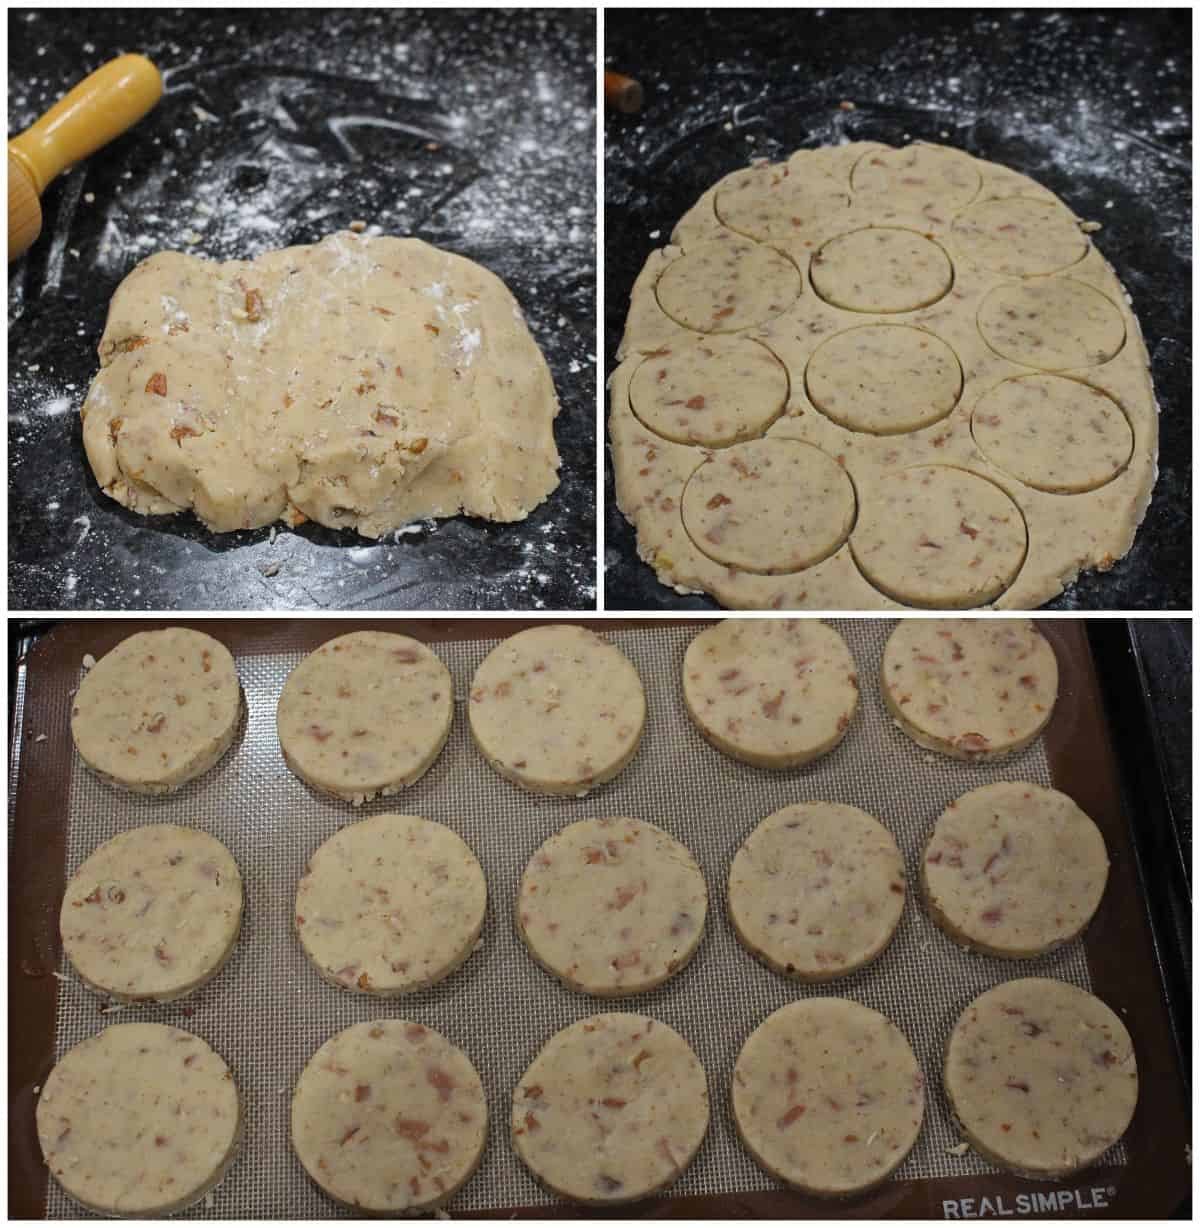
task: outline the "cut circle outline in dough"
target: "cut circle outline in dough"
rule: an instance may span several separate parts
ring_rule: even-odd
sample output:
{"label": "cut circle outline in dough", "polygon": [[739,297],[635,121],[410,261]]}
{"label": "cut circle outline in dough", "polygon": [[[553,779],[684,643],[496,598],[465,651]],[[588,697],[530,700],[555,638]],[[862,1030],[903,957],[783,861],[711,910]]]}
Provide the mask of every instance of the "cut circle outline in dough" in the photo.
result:
{"label": "cut circle outline in dough", "polygon": [[[809,279],[813,292],[829,306],[853,313],[871,315],[901,315],[928,308],[945,298],[955,287],[955,272],[953,260],[942,244],[931,237],[901,225],[868,225],[831,237],[812,253],[809,263]],[[856,297],[861,285],[854,283],[851,295],[834,283],[843,270],[829,268],[831,247],[835,249],[835,255],[843,259],[848,252],[850,264],[864,260],[862,249],[865,236],[876,235],[878,242],[889,243],[893,234],[912,239],[907,256],[922,255],[938,264],[934,252],[944,263],[944,268],[928,268],[924,286],[918,283],[906,295],[900,285],[890,287],[886,299],[876,290],[877,301],[871,301],[869,288],[865,298]],[[878,261],[866,260],[871,274],[878,271]]]}
{"label": "cut circle outline in dough", "polygon": [[[1090,245],[1072,214],[1059,201],[1017,196],[979,198],[955,217],[949,238],[964,257],[985,269],[1005,276],[1025,278],[1047,276],[1060,273],[1080,263],[1087,255]],[[1011,234],[1017,248],[997,241],[994,236],[1001,233]],[[977,216],[986,212],[1005,219],[998,227],[993,216],[982,223]],[[1073,250],[1051,255],[1045,251],[1057,245]],[[1042,213],[1027,223],[1021,213]],[[1030,249],[1036,244],[1041,261],[1036,260]],[[1046,232],[1047,223],[1057,228],[1057,234]]]}
{"label": "cut circle outline in dough", "polygon": [[862,183],[863,173],[870,174],[870,168],[875,165],[883,166],[885,171],[891,170],[889,163],[907,155],[911,161],[934,159],[935,165],[960,167],[974,179],[969,193],[960,200],[952,198],[948,206],[951,210],[967,208],[976,201],[983,187],[983,178],[968,154],[952,147],[936,146],[917,143],[903,147],[878,147],[867,150],[855,163],[850,173],[850,189],[855,196],[864,197],[884,195],[902,205],[908,203],[904,198],[924,199],[919,193],[897,192],[897,188],[917,186],[905,183],[903,177],[899,184],[871,185]]}

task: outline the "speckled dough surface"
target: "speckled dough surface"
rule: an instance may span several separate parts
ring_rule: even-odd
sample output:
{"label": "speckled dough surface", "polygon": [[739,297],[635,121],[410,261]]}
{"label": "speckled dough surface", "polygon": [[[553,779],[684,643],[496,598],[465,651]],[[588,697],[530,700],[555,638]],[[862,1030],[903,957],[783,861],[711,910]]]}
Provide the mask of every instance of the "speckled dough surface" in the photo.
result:
{"label": "speckled dough surface", "polygon": [[295,921],[303,949],[323,978],[342,988],[386,997],[411,992],[443,980],[467,959],[480,937],[486,908],[486,885],[480,864],[466,843],[447,826],[410,815],[382,814],[346,826],[317,849],[297,887]]}
{"label": "speckled dough surface", "polygon": [[436,1031],[404,1019],[381,1019],[356,1024],[334,1035],[315,1052],[300,1077],[292,1098],[291,1133],[293,1148],[309,1176],[336,1201],[352,1209],[373,1214],[399,1214],[439,1208],[473,1175],[482,1154],[488,1127],[487,1103],[479,1075],[465,1054]]}
{"label": "speckled dough surface", "polygon": [[83,863],[67,884],[59,919],[64,951],[76,974],[93,989],[122,1001],[169,1001],[184,996],[211,980],[230,956],[238,938],[243,908],[243,882],[233,857],[219,840],[193,828],[157,823],[127,831],[102,844]]}
{"label": "speckled dough surface", "polygon": [[1090,1165],[1125,1132],[1133,1114],[1138,1094],[1137,1066],[1130,1035],[1117,1015],[1098,998],[1070,984],[1040,977],[1008,981],[976,998],[957,1021],[946,1050],[944,1074],[945,1092],[969,1142],[981,1155],[1002,1166],[1036,1177],[1066,1176]]}
{"label": "speckled dough surface", "polygon": [[136,512],[159,515],[190,508],[215,532],[310,520],[376,538],[418,519],[464,513],[502,521],[521,520],[557,486],[558,457],[552,430],[558,404],[550,373],[513,297],[499,279],[473,262],[414,240],[338,232],[316,244],[267,253],[254,261],[210,262],[175,252],[158,253],[136,267],[115,291],[100,348],[101,367],[82,407],[84,446],[101,490]]}
{"label": "speckled dough surface", "polygon": [[669,1187],[691,1163],[708,1129],[708,1093],[704,1070],[687,1041],[668,1025],[640,1014],[614,1013],[594,1016],[567,1027],[551,1038],[528,1068],[512,1094],[512,1141],[517,1154],[541,1183],[553,1193],[580,1202],[605,1205],[627,1203]]}
{"label": "speckled dough surface", "polygon": [[707,890],[702,873],[687,848],[658,827],[632,818],[599,818],[574,822],[547,840],[529,861],[519,885],[516,914],[518,932],[536,961],[571,988],[600,997],[644,992],[664,982],[689,962],[702,938],[707,908]]}
{"label": "speckled dough surface", "polygon": [[924,1115],[924,1078],[904,1033],[881,1014],[858,1003],[840,998],[810,998],[778,1009],[752,1033],[739,1054],[732,1078],[733,1113],[740,1137],[760,1166],[789,1185],[823,1197],[847,1196],[867,1189],[884,1180],[904,1159],[919,1134]]}
{"label": "speckled dough surface", "polygon": [[729,619],[701,631],[689,645],[684,658],[682,684],[686,709],[704,738],[723,753],[757,767],[783,769],[806,763],[832,750],[843,739],[857,708],[859,691],[856,666],[846,643],[835,630],[818,621],[786,619]]}
{"label": "speckled dough surface", "polygon": [[70,1196],[90,1209],[104,1215],[145,1219],[179,1210],[198,1200],[223,1177],[235,1156],[241,1132],[239,1094],[227,1065],[198,1035],[159,1023],[128,1023],[111,1026],[67,1051],[47,1077],[36,1110],[38,1139],[49,1170]]}
{"label": "speckled dough surface", "polygon": [[179,626],[163,630],[137,633],[121,642],[92,667],[81,683],[72,708],[71,731],[82,762],[108,782],[137,793],[170,793],[211,768],[234,740],[242,713],[241,690],[232,656],[225,647],[211,636]]}
{"label": "speckled dough surface", "polygon": [[633,665],[621,650],[586,628],[572,625],[547,625],[518,632],[493,649],[477,669],[472,682],[469,707],[470,727],[476,745],[502,776],[536,793],[581,795],[616,775],[634,757],[647,716],[644,689]]}
{"label": "speckled dough surface", "polygon": [[281,748],[288,765],[302,779],[320,791],[357,804],[378,796],[392,794],[418,780],[436,759],[448,738],[453,716],[452,682],[448,670],[432,650],[410,637],[382,632],[360,631],[331,640],[302,660],[288,677],[279,699],[276,719]]}
{"label": "speckled dough surface", "polygon": [[920,745],[958,759],[992,759],[1020,750],[1039,735],[1051,717],[1058,692],[1058,665],[1053,649],[1032,621],[1025,619],[902,619],[887,641],[881,664],[881,688],[885,703],[900,727]]}
{"label": "speckled dough surface", "polygon": [[[1155,481],[1158,423],[1146,349],[1123,287],[1078,219],[1055,195],[1024,175],[949,147],[919,143],[902,149],[860,142],[799,152],[783,163],[737,170],[709,189],[676,225],[669,246],[652,251],[634,287],[611,391],[610,426],[618,505],[637,530],[639,554],[669,587],[709,593],[731,609],[970,608],[1030,609],[1052,599],[1084,569],[1108,569],[1129,550]],[[693,530],[684,493],[695,471],[754,440],[768,453],[792,440],[809,444],[846,473],[853,500],[847,533],[827,551],[792,556],[789,566],[756,566],[757,559],[711,552]],[[769,350],[787,373],[787,400],[780,414],[765,410],[778,395],[778,378],[767,365],[741,371],[740,400],[753,409],[729,412],[729,363],[698,366],[670,405],[650,391],[716,336]],[[758,502],[720,504],[722,517],[763,517]],[[710,402],[720,408],[722,430],[707,422]]]}
{"label": "speckled dough surface", "polygon": [[1068,942],[1086,927],[1103,897],[1109,865],[1104,840],[1095,823],[1065,794],[1026,782],[1002,782],[975,789],[950,804],[937,821],[921,861],[921,888],[929,914],[955,942],[998,956],[1016,959],[1035,956]]}

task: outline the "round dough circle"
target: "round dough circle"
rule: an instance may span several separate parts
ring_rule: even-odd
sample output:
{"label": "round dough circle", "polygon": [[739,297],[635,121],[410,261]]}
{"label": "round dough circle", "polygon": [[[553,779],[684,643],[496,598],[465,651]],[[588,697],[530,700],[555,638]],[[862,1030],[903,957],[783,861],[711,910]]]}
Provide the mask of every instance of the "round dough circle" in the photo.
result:
{"label": "round dough circle", "polygon": [[924,1114],[924,1079],[910,1045],[900,1029],[878,1012],[847,999],[819,997],[794,1002],[774,1012],[750,1035],[737,1058],[732,1081],[733,1112],[739,1136],[755,1160],[772,1175],[809,1194],[825,1197],[851,1196],[877,1185],[900,1165],[918,1138]]}
{"label": "round dough circle", "polygon": [[681,505],[683,524],[696,547],[716,562],[763,575],[797,572],[833,554],[846,540],[855,519],[855,489],[844,469],[818,447],[791,439],[769,438],[736,445],[715,454],[692,474],[684,489]]}
{"label": "round dough circle", "polygon": [[1065,1176],[1092,1165],[1123,1134],[1132,1117],[1138,1094],[1137,1066],[1131,1039],[1119,1017],[1103,1001],[1072,985],[1052,979],[1030,978],[1008,981],[978,996],[960,1017],[950,1037],[945,1056],[944,1087],[952,1109],[973,1148],[990,1161],[1023,1174],[1040,1178]]}
{"label": "round dough circle", "polygon": [[658,301],[663,311],[682,326],[704,333],[730,333],[764,323],[786,310],[802,292],[803,281],[795,265],[777,250],[743,239],[724,238],[698,243],[668,265],[657,284]]}
{"label": "round dough circle", "polygon": [[736,933],[746,950],[777,972],[810,983],[847,976],[877,958],[887,946],[900,922],[905,896],[904,863],[895,840],[877,819],[858,808],[826,801],[790,805],[765,818],[743,843],[734,857],[729,876],[729,915]]}
{"label": "round dough circle", "polygon": [[663,437],[678,442],[719,448],[760,435],[782,414],[790,386],[785,368],[767,348],[743,336],[715,336],[681,340],[646,358],[633,377],[630,388],[631,405],[635,414],[651,430]]}
{"label": "round dough circle", "polygon": [[561,1030],[549,1040],[525,1072],[513,1094],[512,1135],[515,1151],[537,1180],[555,1194],[582,1203],[617,1205],[645,1197],[671,1185],[691,1163],[707,1131],[709,1116],[707,1085],[703,1068],[686,1040],[667,1024],[640,1014],[611,1013],[593,1016]]}
{"label": "round dough circle", "polygon": [[219,839],[195,829],[166,824],[139,827],[110,839],[92,852],[68,882],[61,907],[60,924],[64,952],[80,979],[92,989],[121,1001],[171,1001],[187,995],[211,980],[225,964],[237,943],[243,908],[243,885],[236,862]]}
{"label": "round dough circle", "polygon": [[382,814],[345,826],[315,851],[297,888],[295,918],[301,945],[322,978],[341,988],[388,998],[415,991],[444,980],[470,956],[481,933],[486,907],[486,885],[480,864],[467,844],[447,826],[410,815]]}
{"label": "round dough circle", "polygon": [[689,644],[683,662],[683,690],[686,709],[703,737],[723,753],[759,768],[784,769],[807,763],[833,750],[843,739],[857,708],[859,694],[856,665],[840,633],[819,621],[799,619],[729,619],[701,631]]}
{"label": "round dough circle", "polygon": [[1011,197],[978,201],[955,219],[952,232],[956,248],[977,264],[1007,276],[1026,277],[1054,273],[1079,262],[1088,251],[1088,242],[1073,216],[1059,202]]}
{"label": "round dough circle", "polygon": [[182,1210],[200,1199],[224,1177],[236,1154],[242,1125],[238,1092],[229,1068],[204,1040],[188,1031],[156,1023],[116,1024],[74,1046],[58,1061],[45,1082],[36,1109],[37,1133],[46,1165],[69,1196],[101,1215],[146,1219]]}
{"label": "round dough circle", "polygon": [[972,433],[978,447],[993,464],[1028,485],[1053,493],[1076,493],[1095,489],[1114,479],[1128,464],[1134,445],[1133,432],[1120,406],[1102,390],[1078,380],[1052,375],[1025,375],[1005,380],[983,396],[972,414]]}
{"label": "round dough circle", "polygon": [[1000,356],[1029,367],[1050,371],[1091,367],[1107,363],[1122,349],[1127,331],[1121,313],[1101,292],[1067,276],[1029,282],[1001,284],[988,293],[979,308],[978,327],[985,342]]}
{"label": "round dough circle", "polygon": [[580,796],[618,774],[633,757],[640,742],[646,715],[645,695],[635,667],[619,648],[584,627],[564,624],[535,627],[512,635],[491,651],[474,674],[470,696],[470,728],[477,746],[500,775],[536,793]]}
{"label": "round dough circle", "polygon": [[921,888],[931,917],[955,942],[1003,958],[1030,958],[1052,950],[1079,935],[1093,917],[1104,892],[1109,865],[1104,840],[1095,823],[1066,794],[1026,782],[1000,782],[978,788],[953,801],[937,821],[921,860]]}
{"label": "round dough circle", "polygon": [[488,1122],[487,1102],[479,1075],[467,1056],[435,1030],[404,1019],[379,1019],[356,1024],[332,1036],[313,1054],[296,1084],[291,1107],[291,1143],[306,1172],[324,1192],[343,1206],[373,1214],[402,1214],[435,1209],[446,1202],[473,1176],[483,1152]]}
{"label": "round dough circle", "polygon": [[822,299],[836,307],[864,313],[902,313],[928,306],[942,298],[953,284],[953,267],[940,245],[913,232],[893,227],[869,227],[827,241],[811,259],[812,287]]}
{"label": "round dough circle", "polygon": [[438,757],[449,735],[453,716],[453,684],[448,670],[432,650],[409,636],[362,630],[330,640],[304,658],[288,675],[277,705],[277,726],[282,754],[293,772],[316,790],[356,804],[380,796],[390,795],[418,780]]}
{"label": "round dough circle", "polygon": [[822,343],[809,360],[806,372],[806,388],[814,406],[833,421],[850,430],[879,435],[897,434],[918,430],[946,417],[958,402],[962,389],[962,369],[953,350],[930,332],[902,325],[865,325],[839,333]]}
{"label": "round dough circle", "polygon": [[792,173],[792,165],[767,165],[751,168],[741,176],[724,183],[715,194],[714,211],[727,228],[756,240],[789,240],[803,236],[831,214],[845,209],[850,200],[831,175]]}
{"label": "round dough circle", "polygon": [[919,466],[884,475],[864,501],[850,544],[856,564],[872,585],[895,600],[918,608],[969,608],[991,602],[1008,588],[1024,563],[1027,547],[1027,529],[1019,508],[999,486],[971,472],[947,466]]}
{"label": "round dough circle", "polygon": [[970,158],[955,149],[925,144],[915,144],[902,148],[872,150],[857,162],[851,175],[851,186],[856,195],[879,196],[895,209],[913,212],[931,206],[941,215],[967,206],[978,193],[982,182],[980,173]]}
{"label": "round dough circle", "polygon": [[179,627],[130,635],[99,660],[82,680],[73,703],[71,729],[75,745],[85,765],[110,784],[138,793],[159,794],[173,792],[214,766],[233,741],[242,713],[242,695],[233,659],[226,647],[207,634]]}
{"label": "round dough circle", "polygon": [[687,965],[701,941],[707,909],[707,891],[703,875],[688,849],[662,829],[632,818],[583,819],[562,829],[543,844],[527,864],[518,889],[517,931],[536,962],[572,989],[596,996],[621,996],[645,992],[665,982]]}
{"label": "round dough circle", "polygon": [[886,643],[881,666],[881,687],[887,708],[907,735],[923,747],[960,759],[993,759],[1023,749],[1039,735],[1051,718],[1058,691],[1058,667],[1054,651],[1033,622],[1027,619],[905,619],[898,624]]}

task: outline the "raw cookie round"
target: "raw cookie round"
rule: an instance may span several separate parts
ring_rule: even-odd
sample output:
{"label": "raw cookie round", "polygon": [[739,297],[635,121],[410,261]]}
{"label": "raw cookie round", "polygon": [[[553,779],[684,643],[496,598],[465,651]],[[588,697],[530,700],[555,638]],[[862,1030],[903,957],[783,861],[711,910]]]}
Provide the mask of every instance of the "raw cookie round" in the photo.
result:
{"label": "raw cookie round", "polygon": [[858,705],[858,683],[855,663],[840,633],[818,621],[806,619],[729,619],[703,630],[690,642],[683,662],[683,694],[688,713],[706,741],[733,758],[762,768],[783,769],[805,764],[834,749],[843,738]]}
{"label": "raw cookie round", "polygon": [[811,259],[811,277],[814,290],[826,302],[847,310],[871,313],[898,313],[916,310],[936,302],[948,292],[953,281],[953,269],[944,251],[934,242],[906,229],[873,226],[828,240]]}
{"label": "raw cookie round", "polygon": [[488,1108],[480,1077],[468,1057],[437,1031],[404,1019],[379,1019],[353,1025],[329,1038],[312,1056],[297,1082],[291,1105],[291,1141],[298,1158],[314,1182],[335,1201],[354,1210],[378,1215],[415,1213],[440,1207],[471,1178],[479,1163],[487,1134]]}
{"label": "raw cookie round", "polygon": [[849,544],[855,560],[868,582],[887,595],[910,606],[929,608],[969,608],[993,601],[1013,582],[1025,559],[1028,533],[1019,508],[999,486],[973,473],[948,466],[919,466],[888,474],[866,496]]}
{"label": "raw cookie round", "polygon": [[156,1023],[116,1024],[74,1046],[58,1061],[45,1082],[36,1109],[37,1134],[47,1167],[70,1197],[100,1215],[145,1219],[177,1212],[197,1201],[222,1179],[235,1158],[242,1125],[238,1092],[227,1064],[199,1037],[184,1030]]}
{"label": "raw cookie round", "polygon": [[744,336],[717,336],[682,339],[646,358],[633,377],[630,390],[631,404],[636,415],[651,430],[662,437],[684,443],[721,447],[762,434],[782,412],[790,390],[785,369],[768,348]]}
{"label": "raw cookie round", "polygon": [[776,1010],[752,1033],[739,1054],[733,1074],[732,1097],[734,1117],[740,1138],[755,1160],[773,1176],[807,1193],[824,1197],[849,1196],[875,1187],[900,1165],[917,1139],[924,1116],[924,1079],[910,1045],[900,1029],[873,1009],[842,998],[809,998]]}
{"label": "raw cookie round", "polygon": [[517,930],[534,959],[571,989],[597,996],[621,996],[648,991],[670,978],[688,963],[701,941],[707,909],[707,890],[702,873],[688,850],[662,829],[632,818],[585,819],[567,826],[544,843],[529,861],[520,883],[517,900]]}
{"label": "raw cookie round", "polygon": [[665,1023],[636,1013],[601,1014],[568,1026],[550,1039],[528,1068],[513,1093],[512,1132],[514,1149],[536,1179],[553,1193],[580,1202],[613,1206],[645,1197],[671,1185],[691,1163],[706,1133],[709,1117],[707,1085],[703,1068],[686,1040]]}
{"label": "raw cookie round", "polygon": [[1111,360],[1122,348],[1126,334],[1125,323],[1118,309],[1099,291],[1067,276],[1029,282],[1000,284],[988,294],[979,308],[978,327],[985,342],[998,354],[1014,362],[1041,370],[1053,371],[1101,365]]}
{"label": "raw cookie round", "polygon": [[934,211],[943,215],[968,205],[978,193],[982,180],[973,160],[955,149],[927,144],[915,144],[902,148],[878,148],[863,156],[855,166],[850,180],[855,195],[877,195],[895,209]]}
{"label": "raw cookie round", "polygon": [[845,209],[849,199],[836,180],[826,174],[805,174],[802,165],[795,174],[791,164],[780,166],[751,167],[741,176],[726,181],[715,194],[714,207],[717,217],[730,229],[757,240],[788,240],[801,236],[826,215]]}
{"label": "raw cookie round", "polygon": [[762,323],[785,311],[802,292],[803,282],[795,265],[777,250],[746,240],[729,238],[698,243],[668,265],[657,284],[657,298],[663,312],[683,326],[704,333],[730,333]]}
{"label": "raw cookie round", "polygon": [[83,863],[67,884],[59,917],[64,952],[80,979],[91,988],[121,1001],[173,1001],[210,981],[225,964],[237,943],[243,908],[243,886],[237,865],[225,846],[213,836],[187,827],[165,824],[139,827],[116,836],[100,846]]}
{"label": "raw cookie round", "polygon": [[978,201],[955,219],[952,232],[956,249],[984,268],[1009,276],[1025,277],[1054,273],[1079,262],[1088,251],[1088,242],[1073,216],[1059,202],[1009,197]]}
{"label": "raw cookie round", "polygon": [[998,957],[1018,959],[1038,956],[1076,937],[1089,923],[1103,896],[1109,866],[1104,840],[1095,823],[1065,794],[1030,783],[1000,782],[978,788],[953,801],[937,821],[921,861],[921,889],[931,917],[956,942]]}
{"label": "raw cookie round", "polygon": [[355,804],[395,793],[418,780],[436,760],[449,736],[453,715],[453,684],[447,668],[430,648],[404,635],[362,630],[330,640],[304,658],[288,675],[278,702],[276,721],[282,754],[292,771],[314,789]]}
{"label": "raw cookie round", "polygon": [[94,665],[81,682],[72,709],[71,732],[83,763],[108,783],[138,793],[159,794],[173,792],[211,768],[231,745],[239,724],[243,707],[240,685],[232,656],[222,643],[205,634],[181,627],[138,633],[122,641]]}
{"label": "raw cookie round", "polygon": [[810,358],[806,372],[806,387],[813,404],[829,418],[848,429],[882,436],[919,430],[947,416],[956,406],[962,390],[962,369],[952,349],[930,332],[902,325],[865,325],[839,333],[822,343]]}
{"label": "raw cookie round", "polygon": [[619,648],[582,626],[565,624],[534,627],[510,636],[490,652],[473,676],[469,709],[471,733],[479,749],[500,775],[536,793],[580,796],[618,774],[635,755],[645,722],[646,700],[636,669]]}
{"label": "raw cookie round", "polygon": [[1132,1117],[1138,1094],[1137,1066],[1131,1039],[1119,1017],[1098,998],[1070,984],[1051,979],[1029,978],[1005,982],[976,998],[956,1023],[945,1052],[944,1087],[951,1107],[973,1149],[990,1161],[1026,1175],[1041,1178],[1066,1176],[1091,1165],[1122,1136]]}
{"label": "raw cookie round", "polygon": [[743,843],[734,857],[729,876],[729,915],[737,936],[748,951],[775,971],[810,983],[844,977],[874,960],[886,948],[900,922],[905,896],[904,862],[894,839],[876,818],[855,807],[826,801],[790,805],[765,818]]}
{"label": "raw cookie round", "polygon": [[993,759],[1023,749],[1041,733],[1052,715],[1058,688],[1058,667],[1054,651],[1032,621],[1025,619],[905,619],[898,624],[886,643],[881,666],[881,687],[888,710],[906,734],[923,747],[960,759]]}
{"label": "raw cookie round", "polygon": [[992,463],[1030,486],[1054,493],[1075,493],[1103,486],[1124,469],[1132,454],[1135,438],[1121,407],[1101,390],[1079,380],[1051,375],[1028,375],[1006,379],[981,398],[972,414],[972,432],[977,446]]}
{"label": "raw cookie round", "polygon": [[681,505],[684,526],[695,545],[715,561],[751,572],[775,574],[799,571],[831,555],[843,544],[855,520],[855,496],[852,482],[838,463],[814,445],[783,438],[769,438],[736,445],[716,453],[693,473],[684,490]]}
{"label": "raw cookie round", "polygon": [[303,950],[324,979],[342,988],[387,997],[413,992],[442,980],[458,968],[474,950],[482,928],[486,906],[486,887],[483,872],[471,849],[447,826],[410,815],[382,814],[345,826],[315,851],[297,888],[295,921]]}

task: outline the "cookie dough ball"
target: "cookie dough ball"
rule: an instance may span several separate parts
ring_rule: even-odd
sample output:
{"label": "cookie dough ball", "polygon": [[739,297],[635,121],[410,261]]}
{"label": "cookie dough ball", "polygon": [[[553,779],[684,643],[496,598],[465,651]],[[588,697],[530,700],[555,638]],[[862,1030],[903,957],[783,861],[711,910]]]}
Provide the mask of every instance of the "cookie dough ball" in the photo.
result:
{"label": "cookie dough ball", "polygon": [[71,732],[84,765],[110,784],[138,793],[160,794],[173,792],[213,767],[233,741],[242,713],[241,691],[232,656],[222,644],[206,634],[181,627],[136,634],[122,641],[93,667],[80,684],[72,710]]}
{"label": "cookie dough ball", "polygon": [[515,1151],[539,1182],[555,1194],[579,1202],[612,1206],[645,1197],[670,1186],[691,1163],[707,1131],[709,1112],[705,1073],[687,1041],[669,1026],[641,1014],[615,1013],[598,1015],[569,1026],[553,1036],[526,1071],[512,1096],[512,1135]]}
{"label": "cookie dough ball", "polygon": [[100,1215],[145,1219],[182,1210],[200,1199],[222,1179],[234,1159],[241,1134],[239,1095],[228,1066],[200,1037],[180,1029],[155,1023],[116,1024],[73,1047],[62,1057],[45,1082],[36,1110],[37,1134],[48,1169],[70,1197]]}
{"label": "cookie dough ball", "polygon": [[294,1150],[311,1179],[335,1201],[356,1211],[380,1215],[409,1214],[441,1207],[469,1180],[478,1165],[486,1138],[489,1111],[481,1081],[469,1058],[435,1030],[403,1019],[383,1019],[356,1024],[334,1035],[315,1052],[299,1079],[292,1099],[291,1134]]}
{"label": "cookie dough ball", "polygon": [[684,657],[683,688],[686,709],[704,738],[723,753],[757,767],[783,769],[807,763],[834,749],[843,739],[855,712],[859,696],[856,665],[840,634],[819,621],[808,619],[729,619],[701,631],[691,642]]}
{"label": "cookie dough ball", "polygon": [[242,879],[234,859],[220,841],[205,833],[181,826],[165,824],[140,827],[108,840],[88,857],[68,882],[59,916],[64,952],[80,979],[92,989],[121,1001],[173,1001],[211,981],[232,954],[239,934],[243,907]]}
{"label": "cookie dough ball", "polygon": [[1058,667],[1053,649],[1030,619],[908,619],[900,622],[887,641],[882,662],[882,691],[887,707],[901,728],[920,745],[958,759],[995,759],[1024,748],[1040,734],[1050,720],[1058,692]]}
{"label": "cookie dough ball", "polygon": [[487,908],[484,874],[471,849],[447,826],[410,815],[382,814],[344,827],[315,851],[297,889],[295,922],[303,949],[322,977],[338,987],[384,997],[396,996],[425,988],[447,977],[467,959],[477,944]]}
{"label": "cookie dough ball", "polygon": [[904,1033],[881,1014],[855,1002],[838,998],[811,998],[777,1009],[748,1039],[736,1062],[732,1088],[733,1112],[739,1135],[748,1151],[765,1170],[794,1188],[824,1198],[862,1193],[881,1182],[901,1164],[919,1135],[924,1113],[924,1078]]}
{"label": "cookie dough ball", "polygon": [[544,794],[581,796],[618,774],[632,758],[640,742],[646,714],[645,696],[637,670],[621,650],[585,627],[564,624],[536,627],[514,634],[490,652],[475,673],[470,694],[470,726],[475,743],[488,761],[502,776],[531,791]]}
{"label": "cookie dough ball", "polygon": [[1138,1074],[1131,1038],[1118,1016],[1098,998],[1070,984],[1050,979],[1029,978],[1006,982],[976,998],[957,1021],[945,1053],[944,1084],[949,1103],[972,1147],[988,1160],[1019,1173],[1038,1178],[1063,1177],[1090,1166],[1123,1135],[1132,1117],[1138,1096]]}
{"label": "cookie dough ball", "polygon": [[707,890],[701,871],[687,849],[659,827],[631,818],[601,818],[575,822],[547,840],[529,862],[521,880],[517,903],[517,930],[536,961],[572,989],[598,996],[616,996],[644,992],[666,981],[690,960],[702,937],[707,908]]}

